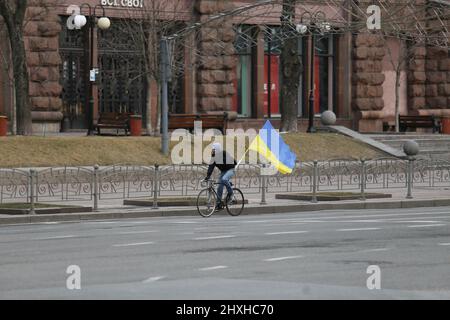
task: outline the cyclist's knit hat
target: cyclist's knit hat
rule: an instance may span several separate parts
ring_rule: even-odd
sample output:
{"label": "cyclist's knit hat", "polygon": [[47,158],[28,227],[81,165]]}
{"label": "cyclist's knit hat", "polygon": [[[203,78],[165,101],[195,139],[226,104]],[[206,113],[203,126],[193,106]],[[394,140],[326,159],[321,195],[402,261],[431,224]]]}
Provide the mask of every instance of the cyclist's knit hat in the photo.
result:
{"label": "cyclist's knit hat", "polygon": [[212,149],[213,149],[217,151],[221,151],[222,148],[220,143],[217,142],[212,144]]}

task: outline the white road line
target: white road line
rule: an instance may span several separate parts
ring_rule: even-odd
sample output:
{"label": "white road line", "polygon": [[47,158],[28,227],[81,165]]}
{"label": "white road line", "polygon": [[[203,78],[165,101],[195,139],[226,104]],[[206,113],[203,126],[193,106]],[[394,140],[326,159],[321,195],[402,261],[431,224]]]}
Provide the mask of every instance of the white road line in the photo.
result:
{"label": "white road line", "polygon": [[293,259],[301,258],[304,256],[300,256],[300,255],[298,256],[291,256],[279,257],[266,259],[262,260],[268,262],[279,261]]}
{"label": "white road line", "polygon": [[194,240],[209,240],[216,239],[233,238],[237,236],[234,235],[225,235],[221,236],[217,236],[205,237],[194,238]]}
{"label": "white road line", "polygon": [[426,225],[411,225],[407,227],[412,228],[416,228],[427,227],[431,227],[444,226],[447,224],[428,224]]}
{"label": "white road line", "polygon": [[204,271],[208,271],[212,270],[223,269],[228,268],[227,266],[219,265],[220,266],[216,266],[201,268],[197,270]]}
{"label": "white road line", "polygon": [[303,222],[291,222],[289,223],[273,223],[265,225],[258,225],[259,228],[259,226],[263,227],[280,226],[286,226],[299,225],[303,225],[307,223]]}
{"label": "white road line", "polygon": [[254,220],[240,221],[243,223],[261,223],[272,222],[276,222],[274,221],[280,222],[288,220],[289,219],[271,219],[269,220]]}
{"label": "white road line", "polygon": [[119,221],[88,221],[83,223],[87,224],[116,224],[121,222]]}
{"label": "white road line", "polygon": [[382,228],[354,228],[352,229],[337,229],[336,231],[342,232],[349,231],[366,231],[375,230],[379,230]]}
{"label": "white road line", "polygon": [[374,252],[387,251],[391,249],[388,248],[379,248],[375,249],[370,249],[358,251],[361,252]]}
{"label": "white road line", "polygon": [[440,243],[437,245],[446,246],[450,246],[450,243]]}
{"label": "white road line", "polygon": [[290,234],[294,234],[307,233],[310,231],[286,231],[284,232],[273,232],[265,233],[265,235],[279,235]]}
{"label": "white road line", "polygon": [[153,282],[166,278],[166,276],[154,276],[156,277],[151,277],[141,282],[144,283],[149,283]]}
{"label": "white road line", "polygon": [[143,231],[135,231],[119,232],[114,234],[136,234],[151,233],[160,232],[157,230],[145,230]]}
{"label": "white road line", "polygon": [[200,222],[196,221],[174,221],[176,222],[172,222],[170,223],[181,224],[197,224]]}
{"label": "white road line", "polygon": [[77,236],[73,235],[67,235],[65,236],[61,236],[49,237],[39,238],[29,239],[32,240],[55,240],[60,239],[73,238]]}
{"label": "white road line", "polygon": [[421,220],[397,220],[393,221],[388,221],[386,222],[399,223],[429,223],[433,224],[443,222],[441,221],[437,221],[431,220],[427,221]]}
{"label": "white road line", "polygon": [[146,245],[155,243],[153,242],[139,242],[141,243],[137,243],[121,244],[116,244],[112,246],[114,247],[122,247],[133,246]]}

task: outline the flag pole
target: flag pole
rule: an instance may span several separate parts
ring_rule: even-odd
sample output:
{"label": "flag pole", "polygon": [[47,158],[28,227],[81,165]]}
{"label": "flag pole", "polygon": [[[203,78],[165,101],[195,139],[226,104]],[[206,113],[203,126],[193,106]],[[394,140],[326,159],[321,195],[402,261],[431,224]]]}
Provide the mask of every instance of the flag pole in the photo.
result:
{"label": "flag pole", "polygon": [[235,168],[236,170],[240,164],[249,150],[249,148],[247,148],[247,149],[244,153],[241,158],[238,162]]}
{"label": "flag pole", "polygon": [[240,164],[244,158],[248,151],[249,151],[252,144],[256,138],[256,136],[249,145],[249,146],[244,153],[241,158],[238,162],[235,168],[237,169]]}

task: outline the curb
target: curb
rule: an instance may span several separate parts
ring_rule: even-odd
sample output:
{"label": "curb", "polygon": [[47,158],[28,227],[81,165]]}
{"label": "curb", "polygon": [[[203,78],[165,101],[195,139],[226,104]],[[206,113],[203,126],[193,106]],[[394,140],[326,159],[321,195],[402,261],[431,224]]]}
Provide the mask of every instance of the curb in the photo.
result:
{"label": "curb", "polygon": [[[262,205],[246,207],[241,215],[268,214],[302,212],[310,212],[326,210],[343,210],[386,209],[407,208],[430,207],[450,206],[450,198],[438,199],[430,200],[426,199],[418,200],[404,200],[384,202],[363,202],[363,201],[351,203],[314,203],[296,204],[280,206],[266,205]],[[143,211],[125,212],[119,212],[115,211],[107,212],[76,213],[68,214],[45,214],[21,216],[0,217],[0,225],[33,223],[52,222],[77,222],[91,220],[122,219],[139,218],[190,216],[198,216],[197,210],[193,208],[181,209],[171,209],[173,210],[148,209]],[[214,215],[227,215],[226,211],[222,211]]]}

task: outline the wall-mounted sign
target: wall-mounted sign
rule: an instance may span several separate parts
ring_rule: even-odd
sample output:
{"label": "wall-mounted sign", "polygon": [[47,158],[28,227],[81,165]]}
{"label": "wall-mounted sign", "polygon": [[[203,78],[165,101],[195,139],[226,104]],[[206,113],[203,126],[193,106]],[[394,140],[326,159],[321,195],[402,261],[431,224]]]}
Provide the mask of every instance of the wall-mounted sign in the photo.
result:
{"label": "wall-mounted sign", "polygon": [[143,8],[143,4],[144,0],[101,0],[101,5],[106,6],[120,7],[137,8]]}

